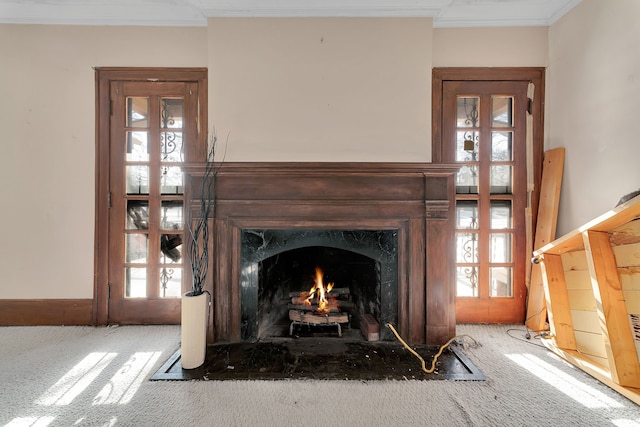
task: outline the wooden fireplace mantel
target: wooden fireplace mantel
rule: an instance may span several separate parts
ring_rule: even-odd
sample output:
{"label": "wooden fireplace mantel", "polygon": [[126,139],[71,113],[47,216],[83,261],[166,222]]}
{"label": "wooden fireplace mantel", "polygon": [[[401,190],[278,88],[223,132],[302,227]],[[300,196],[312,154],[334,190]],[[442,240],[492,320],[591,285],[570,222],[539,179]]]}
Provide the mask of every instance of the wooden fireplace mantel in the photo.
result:
{"label": "wooden fireplace mantel", "polygon": [[[231,163],[219,164],[216,180],[216,195],[214,212],[210,221],[210,277],[205,287],[214,296],[208,331],[208,343],[241,340],[240,261],[240,237],[242,229],[392,229],[398,231],[398,328],[401,335],[409,342],[441,345],[455,335],[455,175],[459,169],[456,165],[421,163],[287,163],[271,162]],[[190,164],[185,167],[187,183],[187,200],[193,200],[186,210],[190,221],[199,216],[198,195],[188,190],[198,188],[197,184],[204,171],[204,164]]]}

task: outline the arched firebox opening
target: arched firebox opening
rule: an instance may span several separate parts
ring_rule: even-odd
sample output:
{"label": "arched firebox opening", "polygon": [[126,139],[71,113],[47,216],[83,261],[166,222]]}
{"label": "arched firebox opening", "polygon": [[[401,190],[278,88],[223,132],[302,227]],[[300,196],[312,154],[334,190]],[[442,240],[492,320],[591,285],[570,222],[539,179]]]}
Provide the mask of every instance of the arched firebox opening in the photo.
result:
{"label": "arched firebox opening", "polygon": [[[241,282],[242,340],[260,340],[275,337],[289,336],[292,329],[291,310],[302,313],[317,313],[314,309],[303,307],[304,301],[319,280],[325,285],[332,284],[333,288],[327,295],[332,301],[331,316],[340,312],[341,327],[351,332],[349,337],[359,337],[360,317],[367,313],[381,324],[397,321],[397,289],[398,277],[397,254],[397,231],[391,230],[242,230],[242,275]],[[322,332],[326,329],[319,325],[293,321],[297,331],[313,329]],[[381,328],[381,339],[391,339],[385,328]]]}
{"label": "arched firebox opening", "polygon": [[[355,329],[359,328],[359,319],[362,314],[371,314],[378,319],[380,314],[380,271],[379,262],[354,252],[341,249],[321,246],[313,246],[288,251],[275,255],[259,263],[258,322],[258,339],[285,335],[291,328],[290,310],[298,308],[305,310],[305,300],[311,304],[317,298],[307,299],[307,294],[316,286],[318,270],[322,276],[322,282],[325,286],[334,285],[332,291],[327,292],[327,298],[334,298],[338,311],[347,314],[349,319],[348,327]],[[320,326],[307,325],[307,329],[320,329]]]}

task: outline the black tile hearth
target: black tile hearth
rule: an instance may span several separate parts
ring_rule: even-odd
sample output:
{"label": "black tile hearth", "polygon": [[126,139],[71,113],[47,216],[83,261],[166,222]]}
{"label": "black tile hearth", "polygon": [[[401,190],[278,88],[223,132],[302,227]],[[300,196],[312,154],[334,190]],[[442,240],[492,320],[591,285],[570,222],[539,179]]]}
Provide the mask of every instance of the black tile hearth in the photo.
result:
{"label": "black tile hearth", "polygon": [[[428,374],[422,370],[420,361],[399,343],[386,341],[372,342],[326,337],[302,337],[298,338],[284,338],[251,343],[243,342],[208,346],[204,366],[190,370],[183,370],[180,363],[180,350],[178,349],[153,376],[150,380],[294,380],[298,379],[371,381],[376,380],[469,380],[481,381],[485,379],[483,375],[463,353],[461,347],[454,343],[444,350],[438,359],[435,372]],[[412,346],[425,360],[428,368],[439,347]]]}

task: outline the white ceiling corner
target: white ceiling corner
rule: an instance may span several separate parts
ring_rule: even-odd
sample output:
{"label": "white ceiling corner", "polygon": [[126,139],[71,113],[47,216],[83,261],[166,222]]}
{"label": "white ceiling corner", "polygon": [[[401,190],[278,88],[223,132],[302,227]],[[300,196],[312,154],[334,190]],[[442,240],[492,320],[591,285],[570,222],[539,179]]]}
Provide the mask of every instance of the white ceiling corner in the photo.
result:
{"label": "white ceiling corner", "polygon": [[112,25],[203,26],[207,26],[207,17],[433,17],[435,27],[538,26],[549,26],[582,0],[0,0],[0,23],[55,24]]}

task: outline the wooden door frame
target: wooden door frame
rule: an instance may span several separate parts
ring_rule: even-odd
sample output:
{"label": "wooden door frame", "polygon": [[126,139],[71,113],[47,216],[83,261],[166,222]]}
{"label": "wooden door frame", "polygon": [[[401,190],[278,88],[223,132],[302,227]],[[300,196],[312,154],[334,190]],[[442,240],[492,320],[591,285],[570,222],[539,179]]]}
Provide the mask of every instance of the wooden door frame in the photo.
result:
{"label": "wooden door frame", "polygon": [[[544,152],[544,106],[545,84],[545,69],[541,67],[445,67],[441,68],[434,68],[432,72],[432,163],[443,163],[444,155],[444,146],[442,138],[443,132],[443,112],[442,108],[444,81],[511,81],[532,82],[535,86],[534,99],[530,106],[533,119],[533,170],[534,186],[531,196],[531,211],[532,219],[529,232],[532,237],[536,227],[537,213],[538,209]],[[526,297],[525,299],[525,314],[526,312]]]}
{"label": "wooden door frame", "polygon": [[[206,139],[208,95],[208,70],[203,68],[125,67],[96,67],[95,72],[95,117],[96,123],[95,196],[94,262],[93,324],[98,325],[107,325],[109,318],[109,243],[110,171],[110,114],[111,110],[110,87],[112,81],[156,81],[197,82],[199,87],[198,96],[199,109],[197,118],[199,130],[204,128],[205,132],[199,132],[199,138]],[[203,140],[198,145],[206,147],[206,140]]]}

